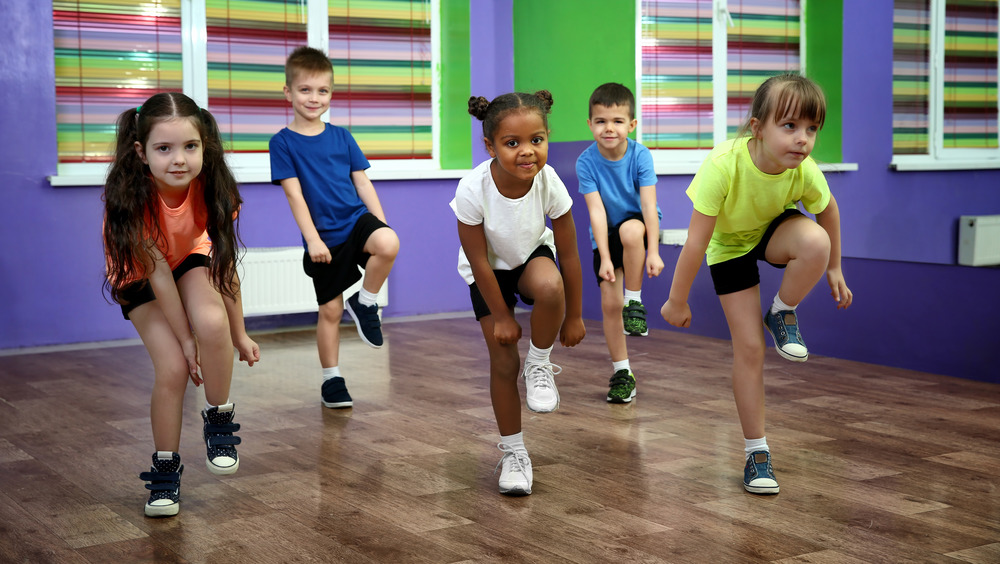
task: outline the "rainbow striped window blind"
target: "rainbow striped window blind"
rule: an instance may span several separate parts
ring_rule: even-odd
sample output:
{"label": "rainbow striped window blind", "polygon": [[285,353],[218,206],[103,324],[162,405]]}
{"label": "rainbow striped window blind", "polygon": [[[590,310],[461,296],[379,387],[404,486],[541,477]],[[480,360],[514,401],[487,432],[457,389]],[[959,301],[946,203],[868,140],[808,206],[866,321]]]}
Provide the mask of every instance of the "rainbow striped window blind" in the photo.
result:
{"label": "rainbow striped window blind", "polygon": [[[727,13],[714,0],[642,0],[640,30],[642,68],[640,81],[642,126],[642,142],[653,149],[709,149],[723,139],[715,139],[715,116],[725,114],[725,131],[732,136],[745,119],[751,96],[761,82],[771,75],[800,70],[800,3],[796,0],[728,0]],[[713,18],[725,18],[726,66],[724,76],[717,76],[713,46]],[[719,108],[715,107],[715,84],[725,84],[725,104]]]}
{"label": "rainbow striped window blind", "polygon": [[431,93],[432,84],[431,9],[430,0],[329,0],[329,52],[334,68],[334,97],[331,105],[330,122],[349,129],[369,158],[428,159],[432,157],[432,116]]}
{"label": "rainbow striped window blind", "polygon": [[87,2],[55,0],[53,5],[58,156],[61,163],[108,162],[113,149],[116,116],[126,108],[137,106],[155,92],[182,90],[180,0],[165,0],[153,2],[137,2],[133,0],[92,0]]}

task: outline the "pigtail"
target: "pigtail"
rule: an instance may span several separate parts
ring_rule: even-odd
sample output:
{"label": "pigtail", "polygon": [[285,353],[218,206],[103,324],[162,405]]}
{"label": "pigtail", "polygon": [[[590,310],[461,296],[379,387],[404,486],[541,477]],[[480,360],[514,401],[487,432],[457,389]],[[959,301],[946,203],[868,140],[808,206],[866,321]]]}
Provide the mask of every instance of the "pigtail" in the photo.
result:
{"label": "pigtail", "polygon": [[239,254],[240,242],[238,224],[239,220],[238,213],[242,201],[236,180],[225,159],[225,153],[220,130],[214,117],[208,110],[199,109],[198,118],[201,122],[201,128],[203,139],[203,166],[201,176],[203,180],[205,202],[208,215],[206,227],[213,247],[209,268],[214,285],[226,296],[235,299],[239,289],[234,282]]}
{"label": "pigtail", "polygon": [[476,97],[474,96],[469,98],[468,105],[468,113],[473,116],[482,121],[486,118],[489,102],[485,97],[480,96]]}

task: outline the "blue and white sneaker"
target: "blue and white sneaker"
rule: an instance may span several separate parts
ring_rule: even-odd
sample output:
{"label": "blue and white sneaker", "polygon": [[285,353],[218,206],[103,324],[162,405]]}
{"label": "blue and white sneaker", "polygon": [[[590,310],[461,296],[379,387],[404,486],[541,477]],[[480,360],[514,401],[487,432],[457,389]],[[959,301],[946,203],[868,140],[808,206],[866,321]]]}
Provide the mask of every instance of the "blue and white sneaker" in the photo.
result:
{"label": "blue and white sneaker", "polygon": [[797,317],[794,310],[781,310],[773,314],[769,309],[763,320],[764,325],[774,340],[776,350],[780,356],[791,361],[804,362],[808,359],[808,351],[797,325]]}
{"label": "blue and white sneaker", "polygon": [[362,305],[359,301],[359,292],[345,300],[345,307],[355,323],[359,335],[364,342],[373,348],[380,348],[383,343],[383,338],[381,330],[381,323],[378,314],[378,305],[374,304],[369,306]]}
{"label": "blue and white sneaker", "polygon": [[746,491],[756,494],[777,494],[779,490],[772,468],[770,455],[768,451],[761,450],[752,452],[747,459],[744,471],[744,477],[743,484]]}
{"label": "blue and white sneaker", "polygon": [[181,463],[179,454],[172,452],[167,456],[161,456],[157,453],[152,454],[152,465],[149,472],[143,472],[139,475],[139,479],[150,482],[144,486],[151,492],[144,509],[144,514],[149,517],[162,517],[178,515],[179,509],[179,497],[180,479],[184,468]]}
{"label": "blue and white sneaker", "polygon": [[233,423],[234,411],[234,403],[229,403],[201,411],[204,423],[204,438],[207,450],[206,465],[208,470],[214,475],[227,475],[235,473],[239,467],[239,460],[235,446],[241,444],[241,438],[233,434],[241,428],[239,424]]}

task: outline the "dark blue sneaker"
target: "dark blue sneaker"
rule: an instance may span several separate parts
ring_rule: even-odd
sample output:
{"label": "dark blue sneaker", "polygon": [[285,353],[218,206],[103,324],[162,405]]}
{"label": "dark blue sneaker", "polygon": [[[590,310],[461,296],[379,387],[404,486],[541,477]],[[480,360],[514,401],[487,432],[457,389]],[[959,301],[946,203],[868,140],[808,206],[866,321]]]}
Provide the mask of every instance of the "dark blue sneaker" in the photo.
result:
{"label": "dark blue sneaker", "polygon": [[353,406],[352,398],[348,392],[344,378],[337,376],[324,381],[321,389],[323,406],[330,408],[344,408]]}
{"label": "dark blue sneaker", "polygon": [[179,509],[179,496],[180,480],[183,468],[180,462],[180,455],[174,452],[169,458],[161,458],[156,452],[152,456],[152,466],[149,472],[143,472],[139,475],[139,479],[150,482],[144,486],[151,492],[144,509],[144,514],[149,517],[161,517],[178,515]]}
{"label": "dark blue sneaker", "polygon": [[380,319],[378,315],[378,305],[365,306],[359,303],[359,293],[356,293],[345,301],[345,306],[348,312],[354,321],[359,335],[365,343],[374,348],[380,348],[383,343],[383,339],[380,327],[381,326]]}
{"label": "dark blue sneaker", "polygon": [[744,476],[743,485],[747,492],[758,494],[776,494],[780,491],[773,472],[769,451],[753,451],[747,459],[744,471]]}
{"label": "dark blue sneaker", "polygon": [[206,465],[209,471],[217,475],[228,475],[236,472],[239,466],[239,461],[235,445],[241,444],[241,439],[233,434],[240,429],[240,425],[232,422],[234,415],[234,403],[230,403],[215,407],[201,411],[204,423],[204,438],[207,449]]}
{"label": "dark blue sneaker", "polygon": [[803,339],[797,327],[797,317],[794,310],[784,310],[772,313],[769,309],[763,320],[764,325],[771,335],[775,343],[775,347],[779,355],[786,359],[797,362],[805,362],[808,358],[808,352]]}

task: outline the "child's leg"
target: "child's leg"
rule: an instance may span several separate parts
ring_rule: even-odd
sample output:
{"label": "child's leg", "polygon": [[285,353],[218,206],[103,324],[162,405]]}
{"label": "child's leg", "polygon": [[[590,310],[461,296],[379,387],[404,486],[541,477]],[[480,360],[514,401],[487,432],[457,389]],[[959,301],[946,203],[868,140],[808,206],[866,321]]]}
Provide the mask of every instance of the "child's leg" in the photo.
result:
{"label": "child's leg", "polygon": [[317,343],[321,366],[325,369],[339,366],[339,327],[343,317],[344,307],[343,295],[341,295],[319,306],[319,312],[317,326]]}
{"label": "child's leg", "polygon": [[615,270],[615,282],[602,281],[600,285],[603,329],[612,362],[624,361],[628,358],[622,313],[624,305],[623,296],[623,272],[620,268]]}
{"label": "child's leg", "polygon": [[645,241],[646,235],[645,226],[642,221],[635,219],[628,219],[619,226],[619,235],[621,239],[623,249],[624,285],[625,290],[631,292],[637,292],[641,291],[646,255]]}
{"label": "child's leg", "polygon": [[766,248],[765,257],[768,262],[787,265],[778,294],[781,301],[793,308],[799,304],[825,273],[829,261],[830,249],[829,236],[823,228],[805,216],[798,216],[790,218],[777,227]]}
{"label": "child's leg", "polygon": [[518,290],[520,294],[534,300],[534,305],[531,314],[531,343],[541,350],[551,348],[562,325],[565,315],[565,297],[562,276],[555,263],[547,257],[536,257],[528,262],[518,282]]}
{"label": "child's leg", "polygon": [[517,383],[520,367],[520,358],[516,344],[502,345],[495,340],[493,316],[489,315],[480,319],[481,328],[488,348],[490,360],[490,390],[493,408],[499,431],[502,436],[513,435],[521,432],[521,402]]}
{"label": "child's leg", "polygon": [[365,273],[362,286],[366,291],[377,294],[390,273],[399,249],[399,239],[393,230],[387,227],[382,227],[371,233],[363,248],[370,256],[365,267]]}
{"label": "child's leg", "polygon": [[745,439],[757,439],[765,436],[765,412],[763,370],[765,347],[761,317],[759,285],[738,292],[721,295],[720,299],[731,334],[734,358],[732,373],[732,381],[734,396],[740,421]]}
{"label": "child's leg", "polygon": [[187,272],[177,282],[177,288],[198,342],[199,356],[206,401],[213,406],[217,406],[229,403],[229,398],[234,359],[234,351],[227,312],[222,296],[211,284],[208,268],[198,267]]}

